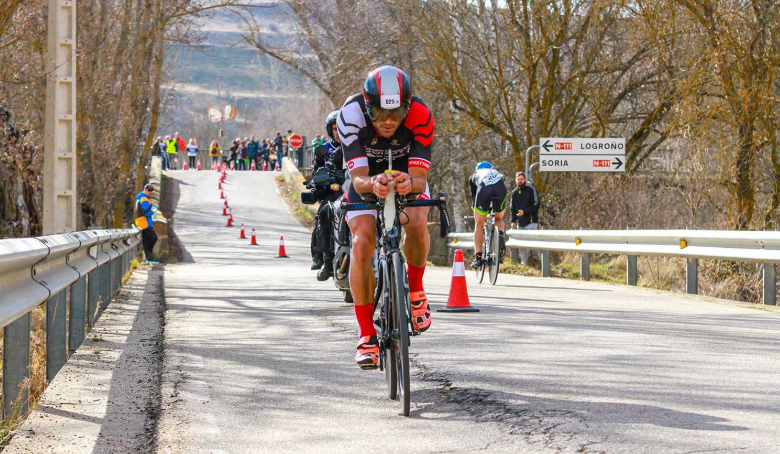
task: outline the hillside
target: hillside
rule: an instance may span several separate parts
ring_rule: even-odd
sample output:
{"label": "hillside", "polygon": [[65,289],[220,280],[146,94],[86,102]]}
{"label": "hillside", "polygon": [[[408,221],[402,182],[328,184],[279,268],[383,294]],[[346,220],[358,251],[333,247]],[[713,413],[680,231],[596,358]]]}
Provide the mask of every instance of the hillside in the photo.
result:
{"label": "hillside", "polygon": [[[202,44],[197,47],[176,45],[173,50],[177,60],[173,83],[168,88],[173,92],[173,100],[161,124],[161,134],[180,130],[184,135],[210,140],[219,126],[207,124],[206,109],[211,106],[223,109],[228,103],[238,106],[238,118],[233,122],[225,122],[226,137],[253,135],[265,136],[278,130],[294,129],[304,131],[316,128],[321,114],[320,95],[311,82],[286,66],[261,53],[241,40],[245,25],[242,19],[228,11],[217,11],[210,17],[201,19]],[[287,20],[284,3],[277,7],[256,9],[255,14],[259,23],[268,24],[268,31],[264,36],[269,42],[278,44],[291,38],[284,26]],[[308,107],[301,113],[300,105]]]}

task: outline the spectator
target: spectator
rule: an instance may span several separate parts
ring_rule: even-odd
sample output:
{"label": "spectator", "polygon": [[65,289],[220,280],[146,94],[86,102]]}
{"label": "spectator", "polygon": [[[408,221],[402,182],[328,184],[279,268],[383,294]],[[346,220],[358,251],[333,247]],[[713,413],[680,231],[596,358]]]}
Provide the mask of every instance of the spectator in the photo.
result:
{"label": "spectator", "polygon": [[238,142],[237,154],[238,164],[237,170],[247,170],[246,166],[247,156],[247,150],[245,141],[239,139]]}
{"label": "spectator", "polygon": [[324,142],[321,137],[320,134],[316,134],[314,139],[312,140],[311,145],[312,149],[314,149],[319,146],[323,144],[324,144]]}
{"label": "spectator", "polygon": [[189,161],[190,170],[195,170],[196,166],[197,157],[199,149],[195,140],[197,139],[191,138],[189,143],[186,148]]}
{"label": "spectator", "polygon": [[253,164],[257,170],[259,165],[258,161],[258,157],[260,148],[260,144],[255,140],[255,136],[252,136],[247,144],[247,154],[249,162],[248,168],[251,169]]}
{"label": "spectator", "polygon": [[266,167],[266,171],[270,165],[269,158],[270,157],[271,141],[270,139],[263,139],[261,154],[262,164]]}
{"label": "spectator", "polygon": [[270,170],[274,170],[276,169],[277,157],[277,153],[273,150],[272,150],[269,157],[270,161]]}
{"label": "spectator", "polygon": [[[511,221],[512,229],[538,230],[538,211],[540,207],[540,202],[537,191],[527,181],[524,172],[516,172],[516,180],[517,187],[511,192],[511,199],[510,210],[512,214]],[[529,250],[522,248],[519,252],[522,264],[528,267]],[[534,259],[539,260],[539,251],[532,251]]]}
{"label": "spectator", "polygon": [[225,165],[232,165],[233,168],[236,168],[237,164],[237,158],[238,142],[237,140],[233,140],[230,149],[230,156],[228,161]]}
{"label": "spectator", "polygon": [[[186,143],[183,138],[179,135],[178,131],[176,134],[175,132],[175,139],[177,146],[177,152],[179,152],[183,153],[186,149]],[[177,161],[178,163],[178,158]]]}
{"label": "spectator", "polygon": [[212,169],[217,167],[219,164],[221,154],[221,150],[217,141],[215,139],[211,144],[209,150],[209,154],[211,158],[211,163]]}
{"label": "spectator", "polygon": [[177,170],[178,164],[177,155],[178,149],[178,145],[176,141],[169,134],[166,138],[165,144],[167,156],[167,165],[168,169],[173,170]]}
{"label": "spectator", "polygon": [[272,145],[277,154],[282,152],[283,140],[283,139],[278,131]]}
{"label": "spectator", "polygon": [[150,160],[151,162],[151,157],[156,156],[160,156],[162,163],[162,170],[167,170],[167,162],[165,148],[162,138],[158,136],[155,140],[150,149]]}
{"label": "spectator", "polygon": [[154,212],[151,197],[154,191],[153,184],[146,184],[142,192],[137,195],[135,206],[135,218],[134,222],[136,226],[142,230],[142,240],[146,261],[149,263],[160,263],[154,259],[153,249],[158,239],[157,235],[154,229],[153,220],[153,214]]}

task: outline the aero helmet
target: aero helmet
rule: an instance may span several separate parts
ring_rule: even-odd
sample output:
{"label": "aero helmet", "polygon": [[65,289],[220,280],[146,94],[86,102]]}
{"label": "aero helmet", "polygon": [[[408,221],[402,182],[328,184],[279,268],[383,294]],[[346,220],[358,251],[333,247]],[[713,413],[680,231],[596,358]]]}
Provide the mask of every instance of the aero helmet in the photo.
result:
{"label": "aero helmet", "polygon": [[334,139],[333,128],[337,121],[338,113],[339,115],[339,110],[335,110],[329,114],[326,118],[326,129],[328,136],[332,139]]}
{"label": "aero helmet", "polygon": [[487,161],[481,161],[483,162],[479,162],[476,167],[476,170],[485,169],[492,169],[493,167],[491,163]]}
{"label": "aero helmet", "polygon": [[377,121],[383,120],[374,117],[383,110],[391,111],[399,122],[405,116],[411,102],[412,94],[410,78],[403,70],[392,66],[383,66],[370,72],[365,81],[363,92],[367,113],[372,120]]}

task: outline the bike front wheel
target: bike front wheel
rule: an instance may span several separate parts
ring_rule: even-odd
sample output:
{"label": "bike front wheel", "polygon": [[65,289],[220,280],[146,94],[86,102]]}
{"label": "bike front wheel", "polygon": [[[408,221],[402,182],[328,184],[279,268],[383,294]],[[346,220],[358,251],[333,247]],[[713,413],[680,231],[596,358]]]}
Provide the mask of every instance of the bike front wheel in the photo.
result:
{"label": "bike front wheel", "polygon": [[498,276],[500,263],[500,240],[499,231],[497,226],[494,225],[490,233],[490,239],[489,268],[490,284],[495,285]]}
{"label": "bike front wheel", "polygon": [[391,292],[391,305],[393,313],[394,331],[397,335],[393,340],[399,397],[402,402],[403,415],[408,417],[410,410],[410,375],[409,352],[409,318],[410,303],[406,272],[403,260],[399,253],[393,253],[392,257]]}

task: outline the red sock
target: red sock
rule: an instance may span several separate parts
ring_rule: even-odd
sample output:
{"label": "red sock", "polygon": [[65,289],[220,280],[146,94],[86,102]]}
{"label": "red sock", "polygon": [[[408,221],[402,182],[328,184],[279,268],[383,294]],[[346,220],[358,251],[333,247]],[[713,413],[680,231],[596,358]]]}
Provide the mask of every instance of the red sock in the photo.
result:
{"label": "red sock", "polygon": [[425,265],[419,268],[407,263],[407,271],[409,286],[410,293],[418,292],[423,290],[423,277],[425,269]]}
{"label": "red sock", "polygon": [[360,306],[356,305],[354,307],[355,313],[359,326],[359,337],[370,336],[374,336],[377,334],[373,323],[373,304]]}

